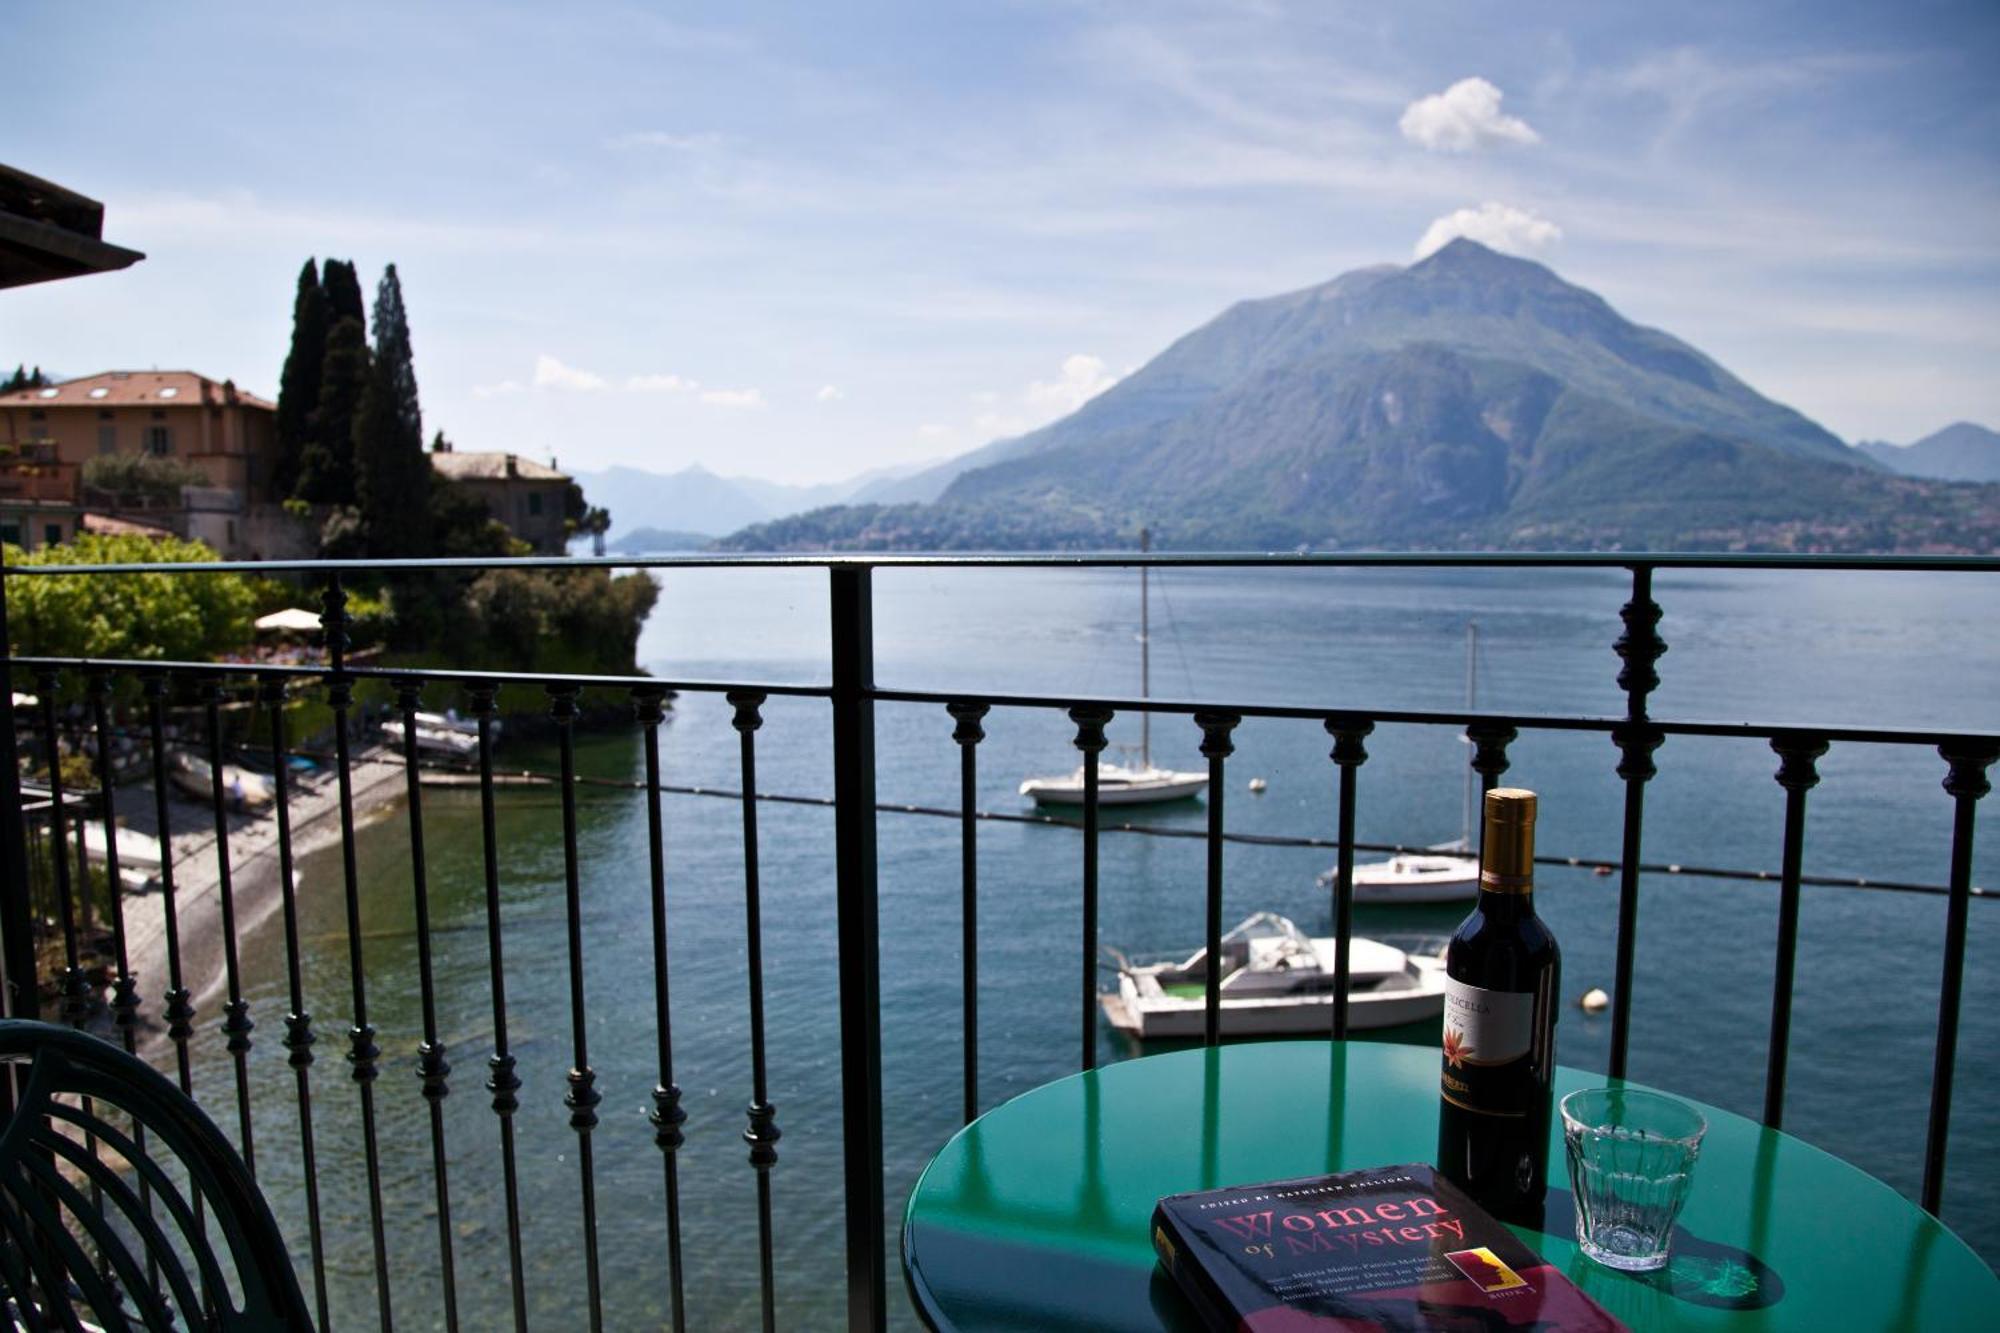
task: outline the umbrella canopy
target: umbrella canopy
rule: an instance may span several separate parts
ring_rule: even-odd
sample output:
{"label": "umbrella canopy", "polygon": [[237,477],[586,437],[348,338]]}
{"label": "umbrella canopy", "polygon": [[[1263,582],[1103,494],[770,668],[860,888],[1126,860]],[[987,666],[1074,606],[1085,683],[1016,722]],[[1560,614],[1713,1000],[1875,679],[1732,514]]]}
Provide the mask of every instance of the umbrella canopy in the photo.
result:
{"label": "umbrella canopy", "polygon": [[299,608],[286,608],[261,617],[255,621],[255,629],[259,631],[300,632],[318,632],[321,628],[321,617],[318,613]]}

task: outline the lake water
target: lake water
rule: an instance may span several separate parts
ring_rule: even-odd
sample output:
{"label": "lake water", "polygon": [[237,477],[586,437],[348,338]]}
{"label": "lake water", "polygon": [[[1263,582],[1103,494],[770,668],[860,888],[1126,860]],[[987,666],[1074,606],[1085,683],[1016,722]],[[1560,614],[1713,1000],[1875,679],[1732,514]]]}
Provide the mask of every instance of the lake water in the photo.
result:
{"label": "lake water", "polygon": [[[1521,712],[1621,713],[1612,645],[1628,584],[1617,571],[1277,571],[1172,571],[1154,585],[1155,694],[1360,709],[1460,707],[1466,620],[1481,626],[1481,706]],[[2000,729],[2000,581],[1983,575],[1694,573],[1656,576],[1667,642],[1655,717]],[[1915,1196],[1921,1169],[1946,904],[1936,897],[1809,887],[1803,896],[1787,1128]],[[750,1080],[739,808],[716,798],[665,797],[676,1072],[689,1116],[681,1162],[691,1326],[748,1327],[756,1312],[755,1176],[741,1140]],[[770,1081],[783,1137],[773,1178],[782,1325],[830,1328],[840,1319],[843,1258],[832,813],[824,808],[760,806]],[[608,1328],[657,1327],[667,1305],[662,1170],[646,1116],[656,1075],[644,805],[638,792],[585,787],[578,799],[591,1056],[604,1099],[595,1147]],[[878,680],[885,686],[1106,695],[1137,693],[1137,578],[1123,571],[895,570],[876,574]],[[532,1322],[540,1329],[581,1328],[584,1285],[575,1142],[562,1101],[570,1056],[559,799],[549,788],[499,792],[511,1032],[524,1084],[518,1118]],[[1761,1108],[1778,893],[1774,885],[1654,875],[1642,887],[1630,1069],[1633,1077],[1755,1116]],[[923,1163],[959,1125],[959,841],[954,821],[886,813],[879,819],[884,1128],[891,1264],[899,1209]],[[496,1121],[482,1085],[491,1048],[477,793],[428,789],[423,796],[441,1027],[456,1068],[446,1114],[463,1327],[504,1324],[508,1289]],[[982,1103],[987,1106],[1076,1069],[1079,834],[1064,827],[981,825]],[[386,1056],[377,1092],[398,1326],[442,1327],[427,1111],[412,1067],[420,1030],[406,822],[400,809],[359,836],[370,1009]],[[827,647],[824,572],[670,571],[640,647],[643,664],[663,677],[824,682]],[[349,1006],[337,852],[301,864],[307,991],[320,1036],[314,1103],[336,1327],[372,1327],[375,1309],[355,1094],[340,1057]],[[1827,755],[1809,805],[1806,872],[1944,882],[1952,811],[1934,751],[1845,745]],[[1674,739],[1659,751],[1646,814],[1648,860],[1777,870],[1783,801],[1764,742]],[[1989,1261],[2000,1254],[2000,1107],[1989,1053],[2000,1039],[2000,916],[1974,902],[1945,1216]],[[1133,954],[1191,950],[1203,931],[1203,843],[1106,833],[1100,939]],[[1226,810],[1232,831],[1332,837],[1336,772],[1316,724],[1249,721],[1237,731]],[[1459,834],[1463,746],[1449,730],[1383,727],[1360,774],[1359,837],[1426,844]],[[1622,792],[1604,736],[1524,733],[1506,779],[1541,791],[1544,853],[1615,858]],[[282,937],[275,919],[248,945],[261,1179],[300,1254],[306,1237],[290,1074],[284,1063]],[[955,806],[959,758],[939,706],[878,708],[879,793],[883,801]],[[1324,850],[1230,845],[1225,919],[1275,908],[1314,932],[1329,928]],[[1617,880],[1551,869],[1537,897],[1563,944],[1565,995],[1611,984]],[[982,807],[1014,812],[1020,778],[1074,767],[1070,723],[1052,712],[1000,710],[979,750]],[[826,704],[774,698],[757,739],[761,789],[823,796],[832,786]],[[735,787],[738,739],[721,698],[688,692],[661,733],[667,782]],[[1558,1031],[1563,1062],[1603,1070],[1611,1024],[1566,1007]],[[636,733],[584,737],[580,771],[623,780],[643,773]],[[1357,911],[1357,930],[1449,930],[1463,911]],[[1154,756],[1171,767],[1199,766],[1194,724],[1169,717],[1154,723]],[[198,1093],[222,1111],[228,1065],[206,1013]],[[1999,800],[1982,809],[1975,883],[2000,884]],[[509,740],[501,767],[553,769],[550,747]],[[1202,828],[1203,804],[1143,815],[1154,825]],[[1100,1062],[1139,1053],[1100,1024]],[[895,1324],[914,1327],[892,1270]],[[1119,719],[1113,740],[1136,741],[1136,718]]]}

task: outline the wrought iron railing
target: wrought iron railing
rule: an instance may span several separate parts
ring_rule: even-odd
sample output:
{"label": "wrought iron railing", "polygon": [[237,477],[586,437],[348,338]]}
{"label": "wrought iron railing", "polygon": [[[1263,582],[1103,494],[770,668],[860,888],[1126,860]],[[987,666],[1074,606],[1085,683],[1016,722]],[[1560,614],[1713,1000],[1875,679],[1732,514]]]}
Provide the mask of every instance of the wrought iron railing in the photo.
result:
{"label": "wrought iron railing", "polygon": [[[50,758],[47,814],[62,962],[54,978],[62,1017],[81,1026],[91,1018],[91,988],[81,967],[76,884],[65,851],[72,806],[63,789],[58,698],[66,680],[83,682],[109,882],[119,883],[113,687],[136,680],[163,844],[168,823],[168,708],[191,694],[200,704],[213,801],[226,995],[219,1032],[233,1065],[232,1111],[243,1155],[255,1166],[249,1055],[254,1025],[241,983],[224,784],[224,696],[244,686],[269,723],[288,1006],[282,1040],[293,1075],[304,1172],[311,1286],[324,1325],[329,1292],[313,1127],[316,1028],[303,991],[288,784],[287,702],[300,687],[321,687],[331,711],[348,959],[346,1059],[356,1089],[379,1320],[393,1325],[375,1090],[383,1055],[370,1020],[351,778],[356,686],[385,681],[401,713],[422,1031],[415,1069],[427,1104],[444,1322],[460,1327],[444,1105],[452,1087],[435,995],[416,717],[427,682],[460,686],[475,718],[491,1032],[486,1088],[498,1123],[511,1316],[525,1330],[527,1298],[514,1118],[523,1088],[510,1038],[493,747],[497,694],[508,685],[545,689],[558,750],[570,1056],[565,1104],[577,1151],[585,1294],[590,1327],[603,1325],[593,1134],[602,1097],[590,1058],[574,739],[581,691],[623,691],[643,748],[651,900],[652,1014],[620,1014],[620,1025],[652,1025],[658,1059],[650,1119],[666,1182],[663,1231],[673,1327],[686,1327],[678,1166],[686,1115],[675,1079],[659,731],[670,690],[723,696],[738,734],[752,1089],[744,1136],[756,1177],[763,1323],[776,1321],[771,1181],[780,1131],[767,1089],[756,757],[763,707],[774,695],[823,700],[830,706],[847,1321],[853,1329],[881,1328],[888,1314],[877,898],[875,708],[881,702],[939,706],[960,762],[963,1118],[979,1113],[978,931],[977,762],[992,708],[1060,710],[1073,724],[1084,777],[1080,866],[1081,1068],[1096,1060],[1100,809],[1098,775],[1107,722],[1128,710],[1192,717],[1208,767],[1205,933],[1213,957],[1222,931],[1227,774],[1234,730],[1249,717],[1324,728],[1337,774],[1337,858],[1330,908],[1339,943],[1328,1036],[1346,1037],[1357,792],[1378,726],[1462,729],[1474,745],[1470,764],[1489,789],[1509,767],[1509,746],[1524,732],[1601,733],[1618,747],[1623,810],[1608,1070],[1616,1078],[1627,1071],[1648,788],[1658,747],[1670,737],[1716,737],[1770,745],[1784,794],[1783,849],[1763,1117],[1774,1128],[1784,1121],[1807,797],[1829,746],[1855,744],[1935,748],[1954,814],[1921,1202],[1935,1212],[1943,1194],[1972,884],[1973,816],[2000,748],[2000,732],[1721,722],[1654,717],[1649,707],[1663,653],[1654,572],[1693,569],[2000,571],[2000,559],[1658,555],[1394,555],[1294,556],[851,557],[342,562],[10,568],[0,580],[0,644],[5,642],[6,585],[19,578],[236,572],[297,577],[323,587],[326,660],[287,665],[0,656],[0,690],[32,680],[40,705],[26,742]],[[1628,571],[1631,584],[1615,646],[1626,709],[1616,717],[1380,708],[1349,699],[1333,707],[879,688],[875,681],[871,572],[884,567],[1133,567],[1579,567]],[[348,659],[346,587],[353,578],[493,567],[808,567],[827,571],[831,659],[828,685],[371,667]],[[0,866],[6,885],[0,908],[11,1013],[35,1012],[38,976],[18,738],[11,727],[0,763]],[[197,1033],[169,850],[161,863],[167,975],[158,1013],[184,1091]],[[108,908],[116,946],[108,1009],[117,1038],[133,1050],[149,1004],[133,978],[120,893]],[[1219,969],[1209,969],[1205,998],[1206,1041],[1219,1040]]]}

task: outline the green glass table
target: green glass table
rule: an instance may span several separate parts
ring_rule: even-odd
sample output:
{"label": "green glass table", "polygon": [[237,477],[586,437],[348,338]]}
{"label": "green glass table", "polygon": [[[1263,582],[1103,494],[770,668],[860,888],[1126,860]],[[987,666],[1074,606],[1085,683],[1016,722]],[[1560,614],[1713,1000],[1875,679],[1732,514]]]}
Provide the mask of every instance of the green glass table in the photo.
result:
{"label": "green glass table", "polygon": [[[1192,1050],[1124,1062],[1037,1088],[985,1114],[952,1138],[924,1171],[905,1209],[902,1243],[905,1276],[915,1307],[932,1327],[944,1330],[1199,1330],[1178,1290],[1153,1262],[1148,1222],[1162,1194],[1429,1159],[1435,1151],[1438,1057],[1427,1049],[1387,1044],[1292,1041]],[[1823,1151],[1737,1115],[1703,1105],[1709,1128],[1667,1270],[1643,1277],[1605,1270],[1577,1252],[1558,1122],[1552,1133],[1550,1198],[1540,1229],[1515,1227],[1522,1239],[1633,1329],[1763,1330],[1990,1329],[2000,1323],[2000,1278],[1951,1231],[1884,1184]],[[1558,1072],[1557,1095],[1606,1080],[1565,1067]]]}

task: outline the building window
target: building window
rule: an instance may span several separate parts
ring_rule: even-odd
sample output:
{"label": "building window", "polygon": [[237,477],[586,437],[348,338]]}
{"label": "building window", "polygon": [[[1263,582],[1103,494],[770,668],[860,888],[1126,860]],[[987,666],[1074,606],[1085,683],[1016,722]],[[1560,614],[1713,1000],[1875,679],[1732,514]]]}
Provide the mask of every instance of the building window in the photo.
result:
{"label": "building window", "polygon": [[98,427],[98,433],[97,452],[101,455],[108,455],[116,452],[117,444],[117,433],[115,425],[105,424]]}
{"label": "building window", "polygon": [[530,517],[541,517],[543,510],[543,495],[538,491],[531,491],[527,496],[527,510]]}
{"label": "building window", "polygon": [[0,525],[0,543],[15,545],[21,545],[20,528],[18,524],[6,523]]}
{"label": "building window", "polygon": [[61,524],[50,523],[45,525],[45,546],[52,546],[60,545],[65,538]]}
{"label": "building window", "polygon": [[146,442],[147,452],[156,457],[162,457],[170,455],[172,451],[172,439],[171,428],[166,426],[150,426],[147,431]]}

